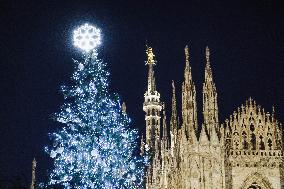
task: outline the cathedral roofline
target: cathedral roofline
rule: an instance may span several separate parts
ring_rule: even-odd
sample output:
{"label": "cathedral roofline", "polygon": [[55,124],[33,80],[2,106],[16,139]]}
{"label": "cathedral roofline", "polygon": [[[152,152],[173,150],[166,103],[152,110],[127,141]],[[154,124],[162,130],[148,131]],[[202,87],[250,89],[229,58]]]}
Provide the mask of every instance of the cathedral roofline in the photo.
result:
{"label": "cathedral roofline", "polygon": [[[143,106],[145,112],[146,132],[146,142],[141,142],[141,152],[151,155],[150,162],[146,169],[146,188],[151,189],[162,189],[166,188],[177,189],[189,189],[187,188],[204,189],[213,188],[223,189],[227,188],[238,189],[243,187],[250,188],[256,186],[261,186],[261,188],[273,188],[271,187],[266,187],[268,182],[272,183],[274,188],[280,189],[283,169],[283,147],[282,130],[281,125],[275,118],[274,107],[271,113],[264,111],[251,97],[227,118],[224,124],[219,123],[218,115],[219,111],[217,101],[217,92],[213,78],[210,62],[210,52],[207,46],[205,53],[206,57],[205,74],[205,80],[203,84],[203,122],[201,125],[201,131],[198,137],[196,134],[197,126],[197,112],[196,93],[195,86],[192,80],[191,69],[189,62],[189,54],[188,45],[185,48],[185,58],[184,81],[182,84],[182,121],[181,126],[177,115],[176,89],[173,81],[172,84],[172,114],[170,120],[170,124],[167,125],[164,104],[160,102],[160,94],[156,91],[147,90],[144,96],[145,100]],[[153,82],[153,57],[155,56],[150,55],[148,63],[149,70],[150,86]],[[264,184],[262,178],[266,178]],[[252,179],[246,179],[252,176],[253,175]],[[162,117],[159,115],[163,111]]]}

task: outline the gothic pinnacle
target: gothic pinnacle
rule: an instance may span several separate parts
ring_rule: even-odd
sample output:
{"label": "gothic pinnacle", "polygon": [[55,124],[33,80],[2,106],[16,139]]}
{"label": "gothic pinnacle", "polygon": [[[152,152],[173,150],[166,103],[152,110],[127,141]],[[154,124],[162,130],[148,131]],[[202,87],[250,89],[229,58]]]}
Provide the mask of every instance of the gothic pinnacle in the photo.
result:
{"label": "gothic pinnacle", "polygon": [[173,80],[172,83],[172,116],[175,117],[175,120],[177,115],[176,112],[177,112],[176,107],[177,109],[176,105],[176,101],[175,88],[175,84]]}
{"label": "gothic pinnacle", "polygon": [[163,136],[164,148],[167,149],[168,147],[168,133],[166,119],[166,115],[165,108],[163,108],[163,121],[162,125],[163,129],[162,127],[163,131]]}
{"label": "gothic pinnacle", "polygon": [[36,180],[36,174],[35,176],[36,172],[35,174],[36,170],[36,163],[37,163],[35,159],[35,157],[32,162],[32,181],[30,187],[30,189],[34,189],[35,188]]}
{"label": "gothic pinnacle", "polygon": [[205,80],[211,81],[213,80],[212,76],[212,72],[210,64],[210,51],[207,45],[206,50],[206,60],[205,75]]}
{"label": "gothic pinnacle", "polygon": [[208,46],[206,46],[206,61],[209,66],[210,66],[210,51]]}
{"label": "gothic pinnacle", "polygon": [[177,129],[177,111],[176,102],[175,87],[174,81],[172,81],[172,94],[173,92],[172,96],[173,94],[172,99],[172,109],[171,124],[171,132],[172,132],[176,133]]}
{"label": "gothic pinnacle", "polygon": [[217,93],[216,89],[215,84],[213,81],[213,79],[212,70],[211,70],[209,57],[210,55],[209,49],[210,48],[206,47],[206,58],[205,77],[205,81],[203,84],[203,111],[204,123],[206,127],[208,133],[211,137],[212,127],[215,127],[215,124],[218,123],[218,112],[217,97]]}
{"label": "gothic pinnacle", "polygon": [[274,121],[275,113],[275,108],[276,107],[272,106],[272,118]]}
{"label": "gothic pinnacle", "polygon": [[148,92],[151,92],[155,91],[155,80],[153,66],[156,65],[156,61],[154,59],[155,56],[151,47],[147,46],[145,47],[147,47],[146,52],[147,58],[146,65],[150,66],[149,67],[148,78]]}
{"label": "gothic pinnacle", "polygon": [[175,84],[173,79],[172,81],[172,85],[173,95],[174,100],[175,98]]}
{"label": "gothic pinnacle", "polygon": [[163,103],[163,126],[162,124],[163,128],[163,138],[167,138],[167,134],[168,136],[167,132],[166,117],[166,113],[165,106]]}
{"label": "gothic pinnacle", "polygon": [[185,61],[186,63],[184,72],[185,82],[188,83],[190,79],[191,80],[192,80],[191,71],[191,69],[189,63],[189,50],[188,45],[186,45],[184,51],[185,49]]}
{"label": "gothic pinnacle", "polygon": [[185,57],[186,63],[186,67],[189,67],[187,66],[189,63],[189,52],[188,45],[186,45],[184,51],[185,49]]}

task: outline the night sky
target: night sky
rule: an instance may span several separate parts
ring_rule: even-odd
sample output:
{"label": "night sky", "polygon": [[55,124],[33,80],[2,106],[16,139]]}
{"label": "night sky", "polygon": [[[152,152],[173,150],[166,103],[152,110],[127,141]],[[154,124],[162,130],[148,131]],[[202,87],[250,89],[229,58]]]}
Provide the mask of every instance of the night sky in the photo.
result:
{"label": "night sky", "polygon": [[204,79],[205,55],[205,46],[209,46],[211,54],[211,64],[218,93],[219,116],[222,123],[231,113],[251,96],[269,112],[274,104],[277,117],[280,121],[284,122],[284,80],[283,76],[284,68],[284,13],[281,5],[273,1],[261,0],[241,1],[231,4],[226,1],[215,3],[200,0],[180,2],[172,0],[172,3],[143,1],[139,3],[128,3],[121,1],[81,1],[54,1],[1,1],[0,10],[0,84],[1,88],[0,109],[0,179],[12,179],[19,175],[24,175],[30,180],[31,162],[34,156],[38,162],[37,172],[39,181],[43,180],[47,170],[52,168],[52,161],[44,151],[44,147],[49,141],[47,134],[57,129],[59,125],[51,119],[51,115],[56,112],[64,101],[59,89],[60,85],[69,83],[73,68],[72,58],[80,58],[81,52],[72,45],[72,31],[79,25],[86,22],[93,24],[100,28],[103,33],[103,43],[100,49],[100,57],[106,61],[111,75],[111,91],[118,93],[126,103],[128,112],[133,121],[133,127],[144,130],[144,114],[142,109],[143,95],[146,89],[147,75],[145,48],[146,42],[153,47],[157,62],[155,69],[157,88],[166,104],[168,114],[170,113],[171,87],[171,80],[175,80],[179,105],[181,101],[181,84],[183,80],[184,58],[184,46],[188,43],[190,50],[190,63],[192,67],[193,76],[197,89],[199,120],[201,120],[202,100],[202,83]]}

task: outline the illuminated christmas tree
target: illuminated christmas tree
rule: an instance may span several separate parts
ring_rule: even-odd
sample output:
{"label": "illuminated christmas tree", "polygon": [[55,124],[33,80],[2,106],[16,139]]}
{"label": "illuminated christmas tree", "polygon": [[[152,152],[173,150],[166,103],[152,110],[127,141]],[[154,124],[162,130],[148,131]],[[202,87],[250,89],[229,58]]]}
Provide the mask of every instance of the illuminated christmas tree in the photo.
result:
{"label": "illuminated christmas tree", "polygon": [[106,64],[98,58],[98,52],[96,48],[100,43],[100,30],[90,25],[86,24],[74,31],[74,45],[84,50],[83,61],[74,61],[75,65],[75,70],[72,77],[73,86],[62,86],[62,92],[64,96],[65,102],[62,106],[60,112],[55,114],[56,120],[62,123],[62,128],[55,132],[50,134],[52,144],[46,148],[46,152],[54,159],[54,167],[50,175],[49,185],[59,185],[65,188],[83,188],[81,189],[94,188],[106,189],[115,188],[137,188],[141,185],[143,174],[143,163],[142,158],[134,155],[134,152],[137,146],[137,131],[129,128],[130,120],[125,111],[123,111],[120,100],[117,94],[111,94],[109,91],[109,82],[108,78],[109,74],[106,70]]}

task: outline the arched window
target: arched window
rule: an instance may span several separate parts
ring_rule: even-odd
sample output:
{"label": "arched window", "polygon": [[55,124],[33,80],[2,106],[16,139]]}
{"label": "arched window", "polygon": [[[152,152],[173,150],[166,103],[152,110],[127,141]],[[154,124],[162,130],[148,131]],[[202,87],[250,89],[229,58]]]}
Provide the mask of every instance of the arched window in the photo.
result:
{"label": "arched window", "polygon": [[260,189],[262,188],[255,183],[252,184],[252,185],[247,188],[250,189]]}
{"label": "arched window", "polygon": [[254,133],[252,133],[251,136],[251,148],[252,150],[256,150],[256,137]]}
{"label": "arched window", "polygon": [[250,125],[250,128],[251,132],[254,132],[255,128],[252,122]]}
{"label": "arched window", "polygon": [[243,186],[242,185],[241,189],[272,189],[272,187],[269,181],[266,177],[264,177],[260,174],[256,172],[254,174],[250,175],[248,175],[247,179],[245,179]]}
{"label": "arched window", "polygon": [[243,149],[245,150],[249,149],[248,148],[247,135],[245,131],[242,132],[243,142]]}
{"label": "arched window", "polygon": [[259,148],[261,150],[265,150],[265,145],[263,141],[263,136],[260,135],[259,138],[260,139]]}
{"label": "arched window", "polygon": [[272,141],[270,137],[268,140],[268,142],[267,140],[269,150],[272,150]]}

